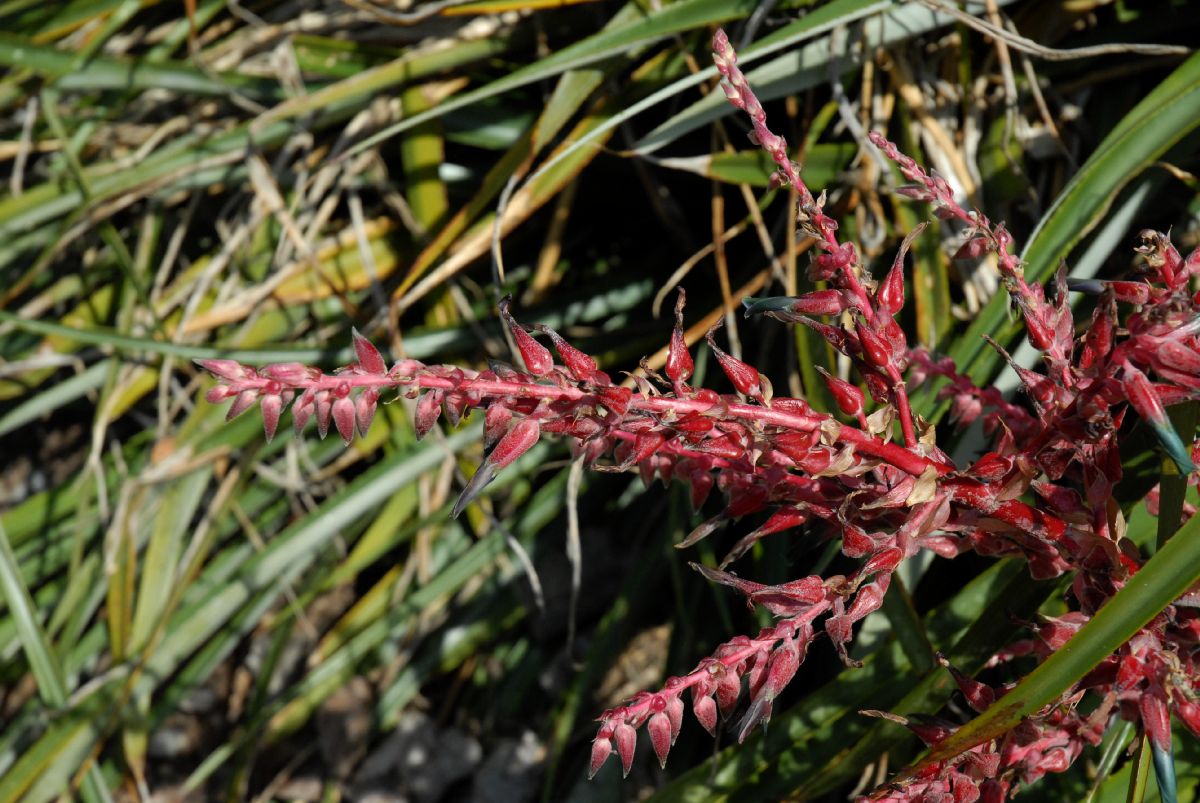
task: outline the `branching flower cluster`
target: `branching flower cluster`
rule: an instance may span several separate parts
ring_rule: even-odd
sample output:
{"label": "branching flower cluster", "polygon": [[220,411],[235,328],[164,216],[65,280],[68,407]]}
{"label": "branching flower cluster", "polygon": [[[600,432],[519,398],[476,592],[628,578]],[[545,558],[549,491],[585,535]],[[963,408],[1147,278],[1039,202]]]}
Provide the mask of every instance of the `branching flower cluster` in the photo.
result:
{"label": "branching flower cluster", "polygon": [[[687,548],[733,519],[766,512],[766,523],[738,540],[718,568],[692,565],[712,581],[728,586],[774,615],[776,623],[753,636],[733,637],[688,673],[603,714],[592,749],[591,775],[615,753],[628,774],[641,728],[663,763],[680,731],[688,701],[699,724],[714,734],[722,718],[734,718],[738,741],[771,717],[773,705],[822,631],[847,665],[853,625],[880,607],[897,566],[923,549],[948,559],[965,552],[1022,558],[1037,579],[1072,573],[1072,613],[1039,624],[1034,634],[992,659],[1047,655],[1060,646],[1140,568],[1142,558],[1123,536],[1123,521],[1109,499],[1121,475],[1118,436],[1129,409],[1151,425],[1183,473],[1193,473],[1194,448],[1173,431],[1164,407],[1200,396],[1200,299],[1189,294],[1189,282],[1200,273],[1200,249],[1184,260],[1164,234],[1143,232],[1144,281],[1080,283],[1072,289],[1100,295],[1090,322],[1078,338],[1062,270],[1051,294],[1026,281],[1005,227],[957,206],[944,179],[926,172],[877,133],[870,138],[911,183],[898,192],[932,204],[939,218],[962,220],[969,228],[961,256],[994,254],[1005,284],[1045,365],[1045,374],[1016,366],[1032,411],[971,383],[952,362],[910,347],[896,317],[905,305],[905,253],[923,226],[908,235],[886,276],[872,279],[852,244],[838,241],[836,223],[805,184],[782,139],[772,132],[723,32],[716,33],[713,55],[730,102],[750,116],[756,141],[778,164],[776,180],[797,190],[800,228],[818,244],[808,276],[828,286],[795,298],[746,299],[747,311],[811,327],[850,360],[862,385],[824,374],[838,414],[814,410],[804,399],[777,397],[765,375],[720,349],[711,330],[707,342],[736,394],[689,385],[694,365],[684,338],[682,291],[664,373],[642,370],[635,390],[618,385],[589,357],[545,325],[523,326],[503,303],[499,312],[515,341],[523,367],[493,363],[485,372],[402,359],[389,367],[375,347],[355,331],[356,363],[329,374],[295,363],[253,369],[225,359],[200,362],[219,382],[207,395],[212,403],[231,398],[230,418],[258,404],[270,439],[290,404],[297,433],[313,419],[322,438],[333,428],[346,441],[366,430],[385,392],[416,399],[416,430],[425,435],[443,413],[452,426],[472,410],[483,410],[487,458],[461,494],[455,516],[503,469],[547,434],[565,438],[588,466],[686,483],[698,508],[716,487],[725,499],[724,509],[678,544]],[[1200,734],[1200,617],[1192,607],[1173,606],[1087,676],[1067,696],[1007,735],[875,793],[885,800],[999,800],[1045,773],[1066,770],[1087,744],[1098,744],[1113,712],[1141,722],[1153,742],[1169,749],[1171,712]],[[849,575],[809,576],[771,587],[739,577],[726,569],[760,539],[801,531],[840,539],[843,554],[859,563]],[[963,425],[982,418],[990,449],[968,466],[958,466],[937,446],[935,429],[910,408],[906,386],[942,376],[954,419]],[[978,683],[947,664],[972,708],[982,712],[1007,690]],[[955,723],[879,714],[905,724],[930,745],[954,732]],[[1089,692],[1101,700],[1084,716],[1076,703]]]}

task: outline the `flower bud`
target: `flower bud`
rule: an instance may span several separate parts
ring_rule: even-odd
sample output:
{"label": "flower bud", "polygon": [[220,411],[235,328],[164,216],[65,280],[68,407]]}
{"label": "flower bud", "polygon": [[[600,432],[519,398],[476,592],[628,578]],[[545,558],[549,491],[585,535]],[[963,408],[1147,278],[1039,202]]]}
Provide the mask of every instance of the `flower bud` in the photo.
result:
{"label": "flower bud", "polygon": [[666,363],[664,369],[667,376],[677,388],[677,392],[681,390],[681,385],[691,377],[694,367],[692,358],[685,339],[683,324],[683,309],[685,301],[685,293],[680,287],[675,307],[675,325],[672,332]]}
{"label": "flower bud", "polygon": [[361,392],[355,402],[355,415],[360,436],[366,436],[375,415],[380,394],[377,389],[368,387]]}
{"label": "flower bud", "polygon": [[527,371],[534,376],[543,376],[549,373],[553,367],[553,358],[549,350],[534,339],[509,313],[511,298],[507,297],[500,302],[499,309],[500,315],[508,326],[523,360]]}
{"label": "flower bud", "polygon": [[252,406],[258,397],[258,391],[251,389],[247,389],[238,393],[226,414],[226,421],[230,421]]}
{"label": "flower bud", "polygon": [[716,703],[712,697],[706,695],[693,699],[693,711],[699,723],[715,738],[716,732],[718,717],[718,712]]}
{"label": "flower bud", "polygon": [[352,441],[356,424],[355,415],[355,403],[348,395],[334,400],[332,407],[332,416],[336,429],[346,445]]}
{"label": "flower bud", "polygon": [[1175,462],[1181,473],[1189,474],[1196,470],[1187,448],[1167,417],[1161,400],[1147,376],[1127,360],[1122,364],[1123,374],[1121,384],[1130,404],[1145,421],[1151,425],[1167,453]]}
{"label": "flower bud", "polygon": [[864,412],[865,395],[861,389],[855,385],[830,374],[823,368],[818,365],[817,370],[821,373],[840,410],[847,415],[857,417]]}
{"label": "flower bud", "polygon": [[215,377],[235,381],[247,378],[253,374],[250,370],[234,360],[222,359],[199,359],[194,361]]}
{"label": "flower bud", "polygon": [[904,305],[905,298],[904,287],[904,264],[905,258],[913,242],[925,229],[927,224],[922,222],[906,235],[901,244],[892,266],[888,274],[880,284],[875,294],[875,301],[878,308],[889,316],[893,316],[900,312]]}
{"label": "flower bud", "polygon": [[508,466],[537,443],[540,435],[540,428],[537,420],[530,418],[523,418],[502,437],[487,459],[498,469]]}
{"label": "flower bud", "polygon": [[563,363],[578,381],[591,381],[598,368],[596,361],[590,356],[566,342],[554,329],[544,325],[538,325],[538,329],[550,337]]}
{"label": "flower bud", "polygon": [[380,353],[375,346],[355,329],[352,328],[352,339],[355,352],[360,366],[366,373],[383,375],[387,372],[386,365]]}
{"label": "flower bud", "polygon": [[668,753],[672,744],[672,728],[670,719],[666,713],[658,712],[651,716],[647,725],[647,729],[652,745],[661,767],[665,768]]}
{"label": "flower bud", "polygon": [[763,404],[768,404],[770,399],[768,387],[759,373],[756,369],[724,352],[715,344],[713,333],[717,327],[713,328],[706,336],[707,341],[725,374],[739,393],[753,398]]}
{"label": "flower bud", "polygon": [[591,780],[603,765],[611,754],[613,750],[613,745],[611,737],[604,735],[598,735],[593,742],[589,767],[588,779]]}
{"label": "flower bud", "polygon": [[263,396],[260,403],[260,410],[262,414],[266,441],[270,443],[276,432],[284,404],[282,396],[277,394],[269,394]]}
{"label": "flower bud", "polygon": [[438,388],[427,392],[418,400],[414,415],[414,430],[418,440],[423,438],[432,428],[440,415],[444,392]]}
{"label": "flower bud", "polygon": [[892,358],[892,350],[886,341],[875,331],[863,323],[862,319],[856,317],[855,324],[855,330],[862,347],[863,356],[867,363],[875,367],[884,368],[890,365]]}
{"label": "flower bud", "polygon": [[622,764],[623,777],[627,777],[631,769],[636,745],[636,731],[628,723],[622,722],[615,729],[613,739]]}

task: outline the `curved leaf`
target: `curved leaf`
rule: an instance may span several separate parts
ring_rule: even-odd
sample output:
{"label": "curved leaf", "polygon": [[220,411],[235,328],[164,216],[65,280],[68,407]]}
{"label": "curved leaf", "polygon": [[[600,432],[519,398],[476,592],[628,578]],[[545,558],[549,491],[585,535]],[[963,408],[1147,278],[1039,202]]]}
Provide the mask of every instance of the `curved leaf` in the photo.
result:
{"label": "curved leaf", "polygon": [[983,713],[933,748],[922,764],[949,758],[1011,730],[1024,718],[1035,713],[1059,698],[1090,670],[1111,654],[1200,579],[1200,516],[1192,518],[1068,642]]}

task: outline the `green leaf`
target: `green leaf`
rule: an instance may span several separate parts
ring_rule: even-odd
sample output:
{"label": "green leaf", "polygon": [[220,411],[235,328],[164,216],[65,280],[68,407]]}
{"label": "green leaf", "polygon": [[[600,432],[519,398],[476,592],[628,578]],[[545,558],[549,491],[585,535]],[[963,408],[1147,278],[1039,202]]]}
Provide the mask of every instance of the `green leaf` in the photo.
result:
{"label": "green leaf", "polygon": [[[638,46],[650,44],[678,33],[743,17],[753,10],[754,3],[747,0],[681,0],[646,14],[644,18],[623,26],[608,28],[536,62],[427,111],[396,123],[366,138],[348,150],[344,156],[348,157],[377,145],[429,120],[488,98],[620,55]],[[710,68],[701,74],[715,74],[715,68]],[[606,132],[616,126],[606,126]]]}
{"label": "green leaf", "polygon": [[[949,16],[918,5],[862,0],[839,0],[817,8],[739,52],[739,61],[759,100],[765,101],[797,93],[830,81],[830,68],[836,68],[839,75],[857,66],[851,58],[834,59],[835,45],[833,40],[837,29],[854,24],[871,17],[877,17],[861,29],[867,47],[880,47],[908,40],[951,22]],[[633,148],[640,154],[650,153],[719,118],[736,113],[722,92],[713,92],[674,115],[640,139]],[[749,63],[781,51],[787,51],[766,63],[749,69]],[[710,67],[695,76],[707,78],[716,76],[715,68]],[[681,81],[680,90],[700,83],[690,80],[685,87]],[[819,192],[821,186],[813,181],[814,192]],[[805,41],[804,47],[793,47]]]}
{"label": "green leaf", "polygon": [[1070,641],[1048,658],[991,707],[931,750],[925,763],[946,759],[1011,730],[1025,717],[1030,716],[1061,697],[1083,676],[1117,649],[1200,579],[1200,517],[1193,517],[1077,632]]}
{"label": "green leaf", "polygon": [[16,625],[17,633],[37,684],[41,698],[51,707],[59,708],[66,704],[67,690],[63,674],[56,657],[43,629],[40,614],[21,575],[20,569],[4,529],[0,525],[0,589]]}

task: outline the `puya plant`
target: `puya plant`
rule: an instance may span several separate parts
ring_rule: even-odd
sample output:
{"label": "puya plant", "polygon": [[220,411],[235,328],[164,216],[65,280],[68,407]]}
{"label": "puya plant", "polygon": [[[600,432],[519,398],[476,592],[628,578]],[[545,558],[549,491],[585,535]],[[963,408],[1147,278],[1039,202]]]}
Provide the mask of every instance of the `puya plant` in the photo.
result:
{"label": "puya plant", "polygon": [[[1145,560],[1124,534],[1123,519],[1109,500],[1123,473],[1119,447],[1131,412],[1152,427],[1177,468],[1194,483],[1197,448],[1174,431],[1164,408],[1200,397],[1200,297],[1188,288],[1200,271],[1200,249],[1183,259],[1165,234],[1145,231],[1137,248],[1145,271],[1139,280],[1071,283],[1061,268],[1051,290],[1027,281],[1006,227],[957,204],[946,181],[926,171],[877,132],[869,137],[911,183],[896,191],[931,205],[937,216],[967,225],[960,257],[992,256],[1044,371],[1013,365],[1028,399],[1022,404],[972,382],[949,360],[910,346],[896,318],[905,305],[905,255],[924,224],[906,236],[888,273],[874,278],[804,181],[741,71],[727,37],[718,31],[713,53],[729,102],[750,116],[754,139],[778,165],[774,178],[799,197],[798,226],[817,246],[808,277],[827,286],[797,297],[746,299],[746,311],[814,329],[854,365],[856,383],[822,372],[838,410],[818,412],[805,399],[778,397],[760,371],[721,350],[711,330],[706,342],[736,393],[725,394],[690,384],[694,363],[684,337],[681,291],[664,371],[635,373],[635,389],[617,384],[592,359],[547,326],[518,324],[505,300],[499,308],[524,367],[492,363],[486,371],[402,359],[389,366],[369,340],[354,332],[355,363],[331,373],[293,362],[254,369],[225,359],[199,362],[217,381],[207,400],[231,400],[229,418],[258,405],[269,439],[290,405],[297,434],[313,419],[322,438],[333,428],[347,442],[367,429],[385,393],[415,399],[415,430],[424,436],[443,413],[453,426],[473,410],[483,410],[486,457],[453,508],[456,516],[493,478],[543,437],[562,436],[585,465],[686,483],[696,508],[716,489],[726,500],[723,510],[677,545],[687,548],[732,519],[765,513],[766,522],[737,541],[718,568],[691,564],[709,580],[730,587],[773,615],[774,623],[752,636],[734,636],[691,671],[602,714],[588,769],[593,776],[614,753],[628,774],[641,729],[664,764],[683,723],[687,699],[698,722],[714,735],[722,717],[731,720],[739,741],[771,718],[773,705],[822,632],[847,666],[854,625],[880,607],[898,566],[924,549],[948,560],[968,552],[1023,560],[1034,579],[1070,575],[1069,613],[1037,623],[1029,637],[998,652],[992,666],[1023,655],[1043,659],[1065,643],[1139,570]],[[1183,600],[1155,619],[1054,703],[1007,734],[878,789],[871,797],[885,800],[999,801],[1049,772],[1063,772],[1120,717],[1140,723],[1157,755],[1170,754],[1172,715],[1200,735],[1200,615]],[[858,566],[847,575],[801,577],[778,585],[759,584],[726,570],[760,540],[800,533],[840,539],[841,552]],[[981,420],[989,448],[970,465],[957,465],[938,445],[938,431],[910,406],[906,386],[939,376],[957,426]],[[984,711],[1010,688],[975,681],[942,659],[973,710]],[[955,732],[954,722],[891,716],[931,746]],[[1078,327],[1068,300],[1069,289],[1099,296],[1090,320]]]}

